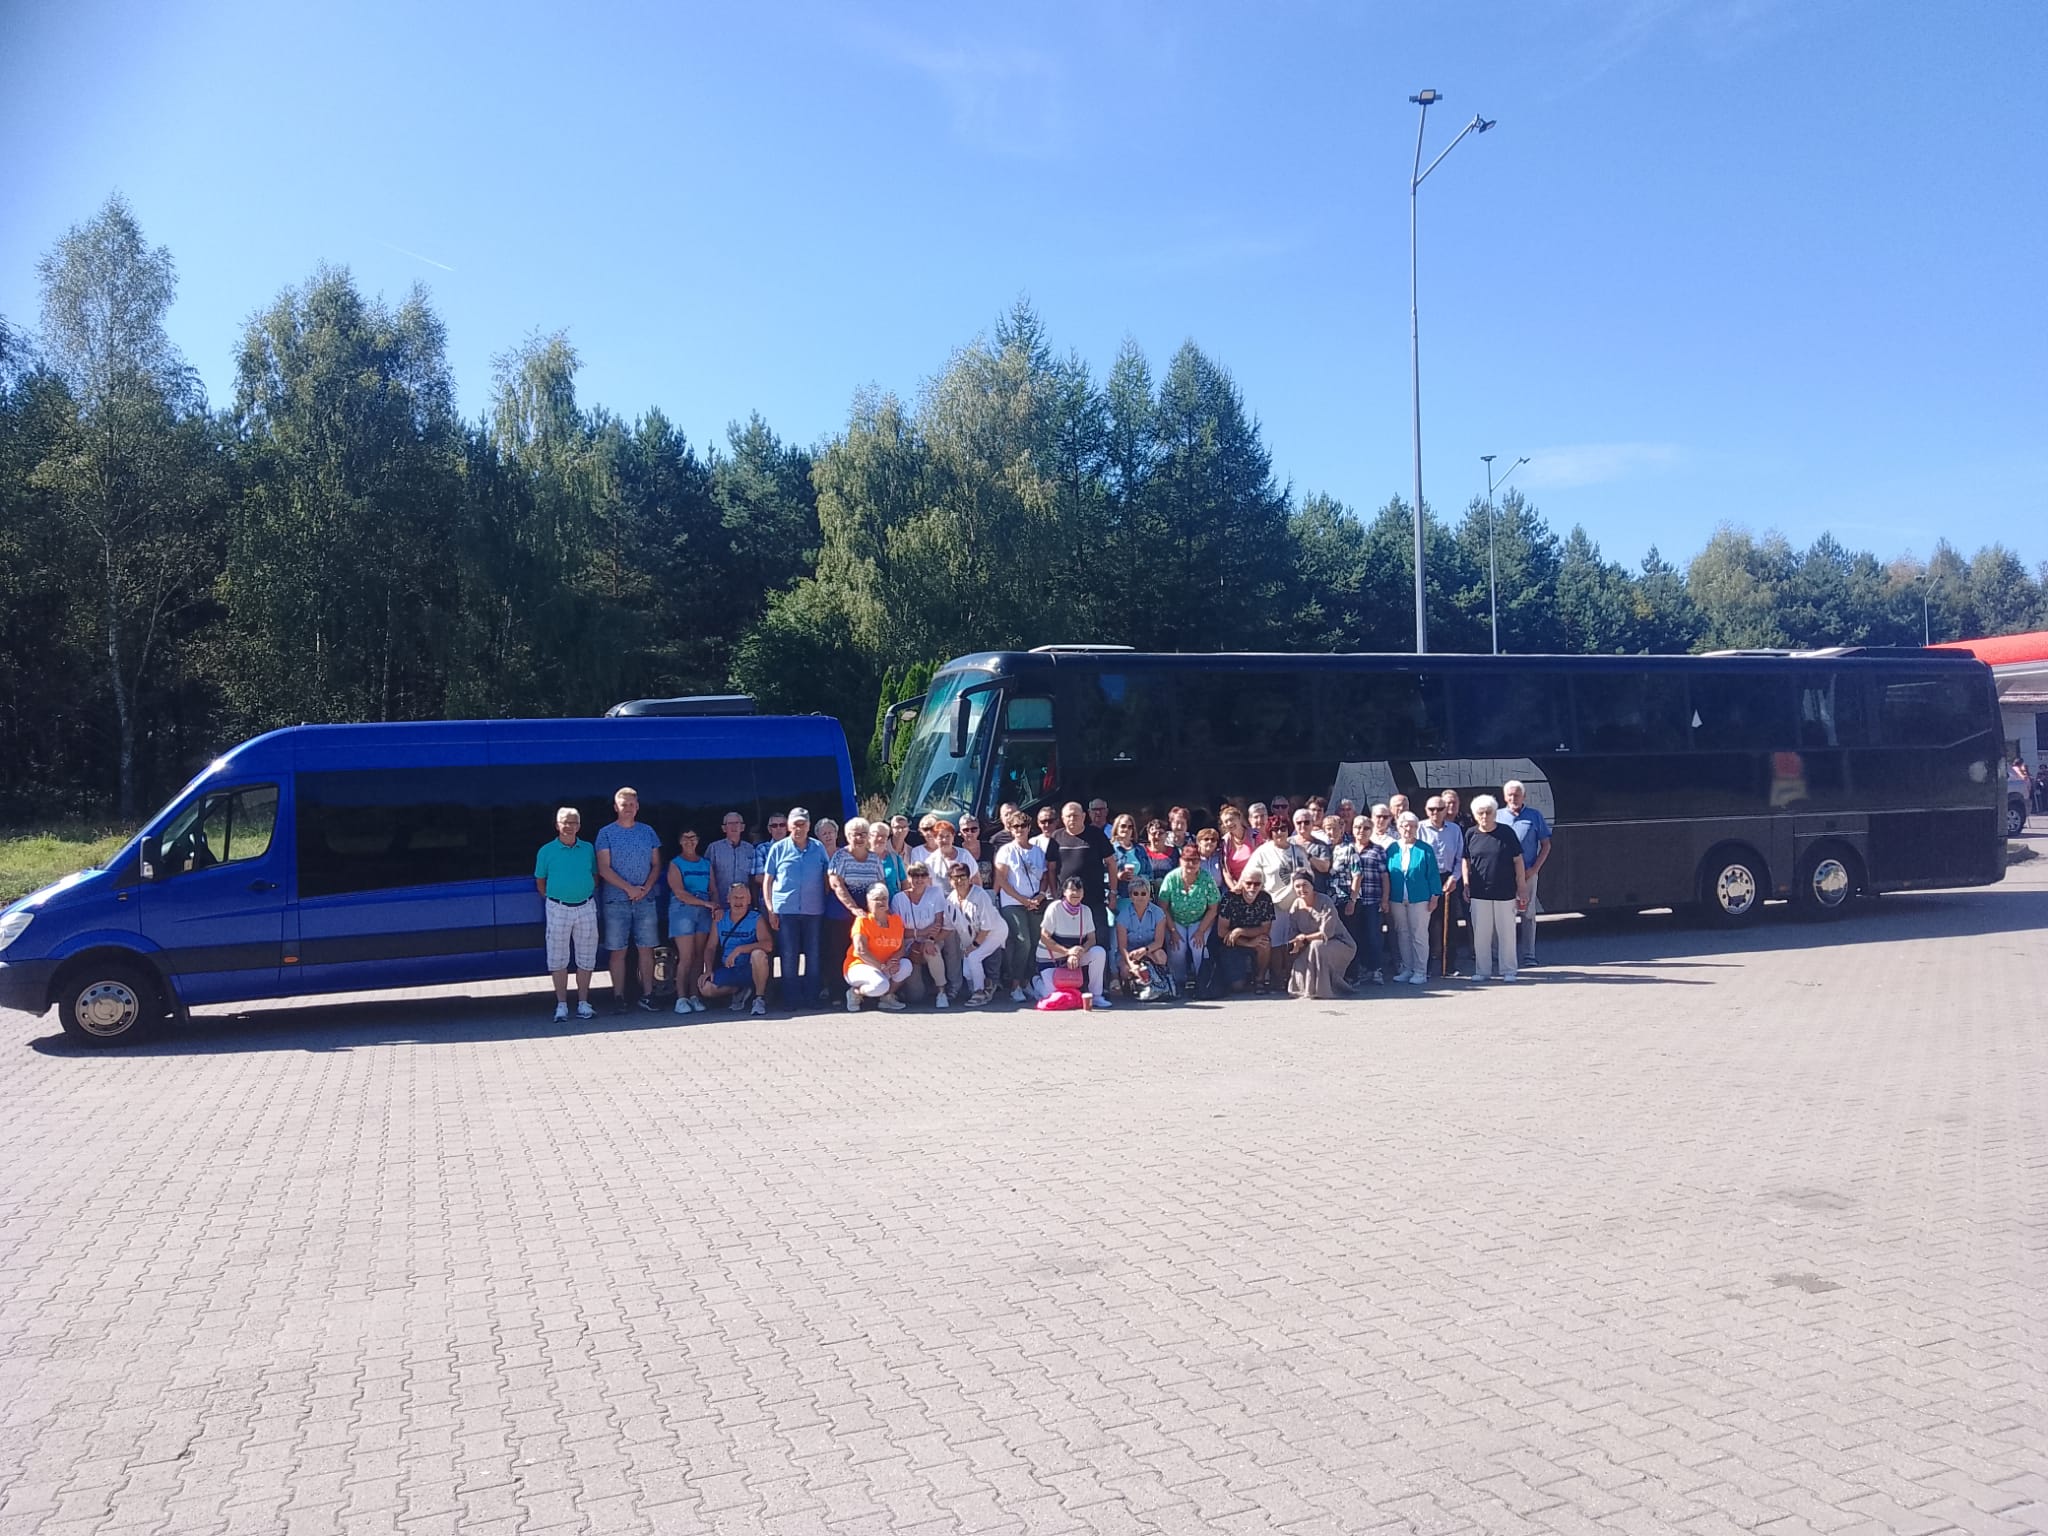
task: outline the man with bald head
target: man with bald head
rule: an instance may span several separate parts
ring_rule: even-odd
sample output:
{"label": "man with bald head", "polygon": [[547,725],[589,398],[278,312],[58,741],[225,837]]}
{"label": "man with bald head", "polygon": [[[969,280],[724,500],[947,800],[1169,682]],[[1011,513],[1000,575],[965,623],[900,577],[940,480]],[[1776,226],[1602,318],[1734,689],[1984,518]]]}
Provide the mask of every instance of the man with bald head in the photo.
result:
{"label": "man with bald head", "polygon": [[1080,802],[1070,801],[1062,808],[1061,823],[1050,835],[1046,847],[1045,890],[1058,892],[1069,878],[1081,879],[1085,902],[1095,914],[1097,934],[1107,934],[1110,929],[1107,896],[1114,880],[1115,856],[1112,843],[1101,827],[1091,823],[1086,809]]}

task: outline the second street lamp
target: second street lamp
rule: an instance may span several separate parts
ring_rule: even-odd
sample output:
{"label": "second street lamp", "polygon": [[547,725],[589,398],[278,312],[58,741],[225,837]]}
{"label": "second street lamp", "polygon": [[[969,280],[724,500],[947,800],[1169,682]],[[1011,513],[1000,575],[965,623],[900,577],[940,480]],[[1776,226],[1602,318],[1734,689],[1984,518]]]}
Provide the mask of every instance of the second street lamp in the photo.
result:
{"label": "second street lamp", "polygon": [[1468,134],[1488,131],[1496,122],[1476,115],[1425,170],[1422,166],[1423,137],[1428,107],[1442,100],[1441,92],[1429,88],[1409,98],[1420,107],[1416,151],[1410,186],[1411,202],[1411,369],[1413,396],[1414,497],[1413,517],[1415,630],[1416,654],[1427,653],[1427,640],[1419,366],[1418,231],[1418,194],[1421,183]]}
{"label": "second street lamp", "polygon": [[1492,654],[1500,655],[1497,600],[1497,564],[1495,550],[1494,494],[1518,468],[1530,462],[1527,456],[1520,457],[1496,480],[1493,475],[1492,466],[1497,455],[1490,454],[1480,456],[1487,467],[1488,484],[1487,499],[1489,569],[1489,606],[1492,635]]}

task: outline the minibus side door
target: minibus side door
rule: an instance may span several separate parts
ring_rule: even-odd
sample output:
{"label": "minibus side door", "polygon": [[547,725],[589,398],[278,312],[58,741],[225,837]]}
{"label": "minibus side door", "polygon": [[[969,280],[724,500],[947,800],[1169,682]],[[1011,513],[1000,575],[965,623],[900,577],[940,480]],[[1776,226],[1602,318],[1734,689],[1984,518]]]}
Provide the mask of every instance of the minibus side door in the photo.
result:
{"label": "minibus side door", "polygon": [[288,780],[204,788],[175,813],[152,842],[153,859],[139,893],[140,932],[157,950],[182,1003],[190,1005],[275,996],[279,987],[290,854]]}

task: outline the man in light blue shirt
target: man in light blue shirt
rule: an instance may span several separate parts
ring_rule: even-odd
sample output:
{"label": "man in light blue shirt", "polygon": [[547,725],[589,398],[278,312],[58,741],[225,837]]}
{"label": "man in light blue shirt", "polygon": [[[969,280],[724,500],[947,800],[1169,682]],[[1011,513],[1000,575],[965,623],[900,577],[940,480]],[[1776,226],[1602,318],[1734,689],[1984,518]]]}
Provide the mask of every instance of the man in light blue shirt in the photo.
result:
{"label": "man in light blue shirt", "polygon": [[792,807],[787,819],[788,834],[769,845],[761,860],[769,926],[776,933],[785,1005],[792,1008],[817,1005],[822,999],[821,968],[822,921],[826,908],[829,860],[821,844],[810,838],[811,816],[806,807]]}
{"label": "man in light blue shirt", "polygon": [[622,786],[614,796],[617,819],[597,833],[596,848],[603,934],[612,980],[615,1012],[626,1012],[624,983],[627,948],[638,948],[639,1008],[653,1012],[653,948],[659,943],[657,886],[661,867],[661,841],[655,830],[638,820],[640,800],[636,789]]}
{"label": "man in light blue shirt", "polygon": [[1540,908],[1537,899],[1537,877],[1551,850],[1552,829],[1540,811],[1526,803],[1526,791],[1521,781],[1510,779],[1503,787],[1502,822],[1514,830],[1521,843],[1527,878],[1527,896],[1522,910],[1517,945],[1519,966],[1534,965],[1536,920]]}

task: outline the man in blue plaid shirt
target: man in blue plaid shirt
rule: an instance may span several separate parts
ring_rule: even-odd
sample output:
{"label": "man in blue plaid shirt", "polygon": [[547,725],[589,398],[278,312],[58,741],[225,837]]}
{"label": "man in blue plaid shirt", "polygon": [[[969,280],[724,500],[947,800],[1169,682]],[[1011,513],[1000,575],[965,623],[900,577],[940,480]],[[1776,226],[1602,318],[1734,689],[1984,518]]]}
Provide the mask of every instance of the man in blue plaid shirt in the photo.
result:
{"label": "man in blue plaid shirt", "polygon": [[1345,980],[1353,984],[1368,978],[1376,985],[1385,983],[1382,959],[1383,910],[1387,884],[1387,871],[1384,853],[1371,839],[1373,825],[1369,817],[1359,816],[1353,822],[1351,839],[1339,845],[1332,853],[1331,879],[1334,898],[1355,941],[1355,960]]}

